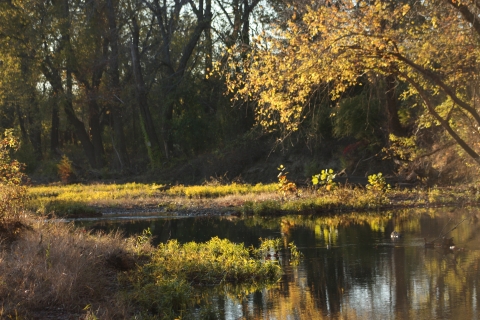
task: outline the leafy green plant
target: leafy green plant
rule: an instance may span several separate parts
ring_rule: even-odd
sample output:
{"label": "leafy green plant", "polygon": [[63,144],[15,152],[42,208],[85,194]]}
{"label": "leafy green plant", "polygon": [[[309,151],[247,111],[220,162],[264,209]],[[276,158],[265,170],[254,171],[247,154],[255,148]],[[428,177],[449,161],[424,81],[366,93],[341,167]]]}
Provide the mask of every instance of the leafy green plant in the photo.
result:
{"label": "leafy green plant", "polygon": [[258,249],[254,250],[252,250],[254,254],[260,258],[265,258],[277,254],[281,247],[282,240],[281,238],[271,239],[266,239],[260,238],[261,243]]}
{"label": "leafy green plant", "polygon": [[282,164],[276,169],[280,171],[278,175],[278,190],[282,193],[285,198],[287,194],[297,194],[298,196],[298,192],[297,185],[293,182],[288,180],[287,176],[288,172],[285,172],[286,169]]}
{"label": "leafy green plant", "polygon": [[20,145],[19,141],[13,134],[13,129],[7,129],[4,133],[4,138],[0,142],[0,180],[3,185],[20,185],[26,177],[23,171],[25,166],[16,160],[11,158],[11,154],[19,149]]}
{"label": "leafy green plant", "polygon": [[295,266],[299,264],[301,259],[303,255],[298,249],[292,240],[288,245],[290,252],[290,256],[291,256],[290,260],[290,264]]}
{"label": "leafy green plant", "polygon": [[390,184],[387,184],[386,180],[382,173],[380,172],[377,174],[373,174],[368,176],[368,182],[367,186],[366,186],[368,190],[378,191],[382,191],[383,192],[391,189],[391,188]]}
{"label": "leafy green plant", "polygon": [[136,247],[142,246],[150,242],[152,238],[152,234],[150,228],[149,228],[142,230],[142,234],[138,235],[136,238]]}
{"label": "leafy green plant", "polygon": [[385,178],[381,172],[379,173],[368,176],[368,183],[366,187],[369,192],[374,194],[370,202],[370,206],[377,207],[384,203],[388,203],[389,201],[386,195],[386,191],[390,190],[391,186],[386,182]]}
{"label": "leafy green plant", "polygon": [[317,185],[321,185],[325,187],[325,189],[330,191],[336,188],[337,184],[334,180],[336,176],[336,175],[333,169],[326,169],[321,171],[321,173],[316,175],[312,176],[312,183],[315,187]]}

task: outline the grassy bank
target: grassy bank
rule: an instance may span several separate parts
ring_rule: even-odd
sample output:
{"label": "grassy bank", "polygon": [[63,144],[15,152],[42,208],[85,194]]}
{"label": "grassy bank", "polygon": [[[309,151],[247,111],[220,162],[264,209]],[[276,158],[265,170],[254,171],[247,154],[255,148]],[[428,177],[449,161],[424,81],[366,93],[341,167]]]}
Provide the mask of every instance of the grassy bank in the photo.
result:
{"label": "grassy bank", "polygon": [[94,216],[106,211],[131,210],[137,211],[150,210],[169,212],[185,211],[191,209],[201,209],[237,206],[250,199],[264,195],[268,198],[275,196],[276,184],[265,185],[261,184],[254,185],[240,184],[193,186],[175,186],[171,187],[155,184],[129,183],[125,184],[88,184],[33,186],[28,189],[28,197],[27,208],[35,212],[46,214],[54,213],[56,216],[63,217]]}
{"label": "grassy bank", "polygon": [[99,215],[103,212],[130,211],[151,211],[180,214],[193,214],[198,213],[207,214],[236,213],[266,215],[282,215],[294,213],[315,214],[372,210],[386,210],[396,208],[419,207],[430,207],[450,205],[478,205],[480,198],[479,193],[475,187],[467,186],[452,188],[429,188],[376,190],[357,186],[340,186],[332,190],[307,188],[282,191],[278,184],[256,185],[237,184],[190,186],[168,186],[153,184],[128,183],[124,184],[55,185],[30,187],[28,191],[29,198],[27,206],[30,210],[43,214],[54,214],[60,217],[75,217]]}
{"label": "grassy bank", "polygon": [[148,230],[138,236],[126,239],[119,234],[94,234],[70,225],[23,217],[19,222],[24,226],[14,239],[0,242],[0,294],[3,298],[0,303],[0,318],[28,319],[35,318],[45,318],[126,319],[135,317],[141,319],[173,319],[190,313],[196,304],[209,305],[210,296],[204,292],[199,301],[198,288],[210,287],[214,289],[226,285],[235,285],[237,290],[252,290],[276,281],[281,274],[280,265],[262,260],[255,254],[256,250],[247,249],[242,245],[215,238],[205,243],[190,243],[182,245],[175,241],[171,241],[154,248],[150,245],[151,236]]}

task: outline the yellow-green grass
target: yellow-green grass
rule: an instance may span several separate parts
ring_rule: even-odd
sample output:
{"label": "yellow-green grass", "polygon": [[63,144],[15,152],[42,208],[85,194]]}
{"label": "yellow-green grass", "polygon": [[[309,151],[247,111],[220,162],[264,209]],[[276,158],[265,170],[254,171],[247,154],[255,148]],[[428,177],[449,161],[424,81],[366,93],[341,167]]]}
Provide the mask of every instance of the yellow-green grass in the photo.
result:
{"label": "yellow-green grass", "polygon": [[161,185],[153,184],[128,183],[124,184],[84,184],[62,185],[34,186],[29,188],[29,195],[32,199],[53,198],[60,200],[84,202],[85,203],[108,199],[108,200],[125,199],[135,199],[143,197],[153,197],[159,194],[158,189],[162,187]]}
{"label": "yellow-green grass", "polygon": [[226,185],[213,185],[191,186],[185,186],[181,185],[170,188],[167,193],[171,195],[177,195],[185,196],[191,198],[204,198],[219,197],[229,195],[242,195],[252,193],[256,194],[260,193],[269,192],[275,192],[278,188],[278,184],[262,184],[260,183],[255,185],[243,184],[239,184],[233,183]]}
{"label": "yellow-green grass", "polygon": [[160,191],[158,190],[161,186],[154,184],[148,184],[128,183],[126,184],[93,184],[85,185],[81,184],[67,185],[34,186],[29,188],[28,193],[29,198],[27,206],[30,210],[46,214],[54,213],[58,216],[77,216],[94,215],[98,213],[97,207],[114,207],[123,206],[127,202],[131,203],[154,198],[160,196]]}
{"label": "yellow-green grass", "polygon": [[358,188],[341,187],[331,191],[322,190],[314,191],[306,189],[299,195],[293,194],[279,201],[275,199],[269,199],[261,201],[249,200],[244,203],[242,209],[243,213],[247,215],[283,215],[296,213],[305,214],[316,214],[336,212],[351,212],[379,210],[386,210],[396,208],[421,207],[428,207],[452,205],[478,205],[480,201],[480,196],[467,189],[440,189],[436,188],[421,190],[395,189],[383,192],[384,191],[369,190],[362,188]]}
{"label": "yellow-green grass", "polygon": [[99,214],[100,209],[109,208],[131,208],[137,210],[144,208],[156,208],[172,212],[194,209],[217,209],[235,207],[247,214],[259,214],[263,215],[297,213],[345,212],[352,211],[386,209],[393,207],[426,206],[456,204],[469,204],[478,203],[480,196],[468,188],[445,189],[433,188],[429,189],[407,190],[393,189],[385,192],[365,189],[360,187],[340,187],[332,191],[321,189],[316,191],[310,188],[301,189],[296,193],[284,193],[278,191],[278,184],[259,184],[255,185],[241,184],[186,186],[181,185],[169,187],[165,185],[134,183],[124,184],[89,184],[34,186],[29,188],[28,208],[33,211],[47,214],[54,213],[58,216],[88,216]]}
{"label": "yellow-green grass", "polygon": [[[127,293],[127,299],[142,310],[140,318],[159,319],[177,318],[188,315],[192,307],[199,304],[209,305],[210,295],[205,291],[205,287],[213,288],[233,283],[237,285],[247,284],[240,291],[255,291],[269,284],[273,284],[281,278],[281,268],[279,264],[268,260],[262,261],[255,257],[254,250],[247,248],[242,244],[235,244],[228,240],[215,237],[204,243],[193,242],[182,244],[175,240],[159,245],[152,255],[150,262],[121,278],[126,286],[133,289]],[[200,289],[202,294],[195,293],[194,288]]]}
{"label": "yellow-green grass", "polygon": [[189,200],[208,199],[212,200],[216,198],[251,194],[255,195],[276,192],[276,184],[258,185],[239,184],[190,186],[174,186],[170,188],[163,185],[135,183],[127,183],[125,184],[85,184],[63,185],[33,186],[28,189],[29,200],[27,205],[30,210],[46,214],[54,213],[58,216],[64,216],[95,215],[100,207],[120,208],[149,206],[166,207],[171,211],[188,206],[192,206]]}

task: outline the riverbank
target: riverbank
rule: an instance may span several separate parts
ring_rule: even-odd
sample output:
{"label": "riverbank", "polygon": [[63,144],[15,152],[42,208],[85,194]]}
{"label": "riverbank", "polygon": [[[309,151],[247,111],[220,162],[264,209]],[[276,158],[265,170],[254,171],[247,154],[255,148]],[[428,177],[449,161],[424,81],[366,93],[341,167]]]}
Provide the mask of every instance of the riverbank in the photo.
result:
{"label": "riverbank", "polygon": [[[94,233],[70,224],[56,223],[50,220],[40,219],[27,214],[15,221],[22,226],[11,238],[3,238],[4,233],[0,233],[0,294],[3,298],[0,302],[0,318],[19,319],[174,319],[190,314],[197,304],[208,306],[203,312],[208,312],[211,296],[203,288],[220,289],[225,285],[235,286],[239,292],[260,289],[279,280],[282,268],[272,261],[263,259],[272,242],[267,242],[256,249],[233,243],[225,239],[214,238],[204,243],[181,244],[173,240],[156,247],[151,246],[152,235],[147,228],[140,234],[127,238],[118,232],[108,233]],[[203,291],[201,300],[197,295],[198,290]]]}
{"label": "riverbank", "polygon": [[304,188],[282,191],[278,183],[250,185],[246,184],[217,184],[197,186],[172,186],[134,183],[122,184],[97,184],[54,185],[34,186],[29,188],[29,199],[26,207],[38,214],[63,218],[74,218],[121,214],[146,213],[171,214],[186,216],[225,215],[261,215],[316,214],[320,215],[347,212],[395,209],[417,207],[465,206],[475,206],[480,204],[480,191],[474,186],[419,188],[368,189],[357,185],[343,185],[330,190],[323,188]]}
{"label": "riverbank", "polygon": [[[174,302],[175,308],[165,311],[165,317],[174,318],[187,309],[193,290],[189,276],[198,279],[200,270],[210,272],[213,261],[209,258],[206,265],[195,263],[185,269],[181,260],[172,260],[172,269],[160,267],[174,257],[173,251],[186,252],[187,248],[180,248],[178,244],[164,246],[164,253],[151,246],[149,230],[125,240],[120,234],[94,234],[70,224],[54,223],[44,217],[61,217],[78,218],[86,216],[114,215],[122,213],[141,213],[145,212],[191,216],[231,215],[240,216],[271,216],[286,217],[281,222],[282,232],[287,233],[289,226],[301,223],[285,216],[289,214],[298,217],[312,215],[320,217],[341,213],[340,217],[358,215],[354,212],[370,212],[412,207],[475,206],[479,204],[479,191],[473,186],[441,188],[391,189],[385,186],[381,188],[367,188],[353,185],[313,188],[285,188],[285,184],[250,185],[244,184],[215,184],[199,186],[171,186],[132,183],[126,184],[53,185],[29,187],[27,207],[35,213],[22,217],[18,222],[21,226],[8,241],[3,241],[0,259],[0,294],[10,299],[4,299],[0,305],[0,315],[7,316],[21,314],[33,319],[62,319],[73,318],[96,319],[99,315],[103,319],[119,319],[144,312],[147,305],[154,303],[157,313]],[[228,256],[235,256],[231,250],[238,250],[240,262],[248,260],[244,249],[227,243],[205,245],[184,256],[185,262],[202,261],[203,258],[193,258],[197,252],[204,252],[201,257],[206,257],[205,247],[218,252],[220,246],[226,250]],[[277,273],[268,265],[264,271],[255,259],[244,266],[250,268],[253,278],[264,273],[271,281]],[[143,293],[147,290],[169,293],[160,301],[151,301]],[[179,270],[195,270],[179,283]],[[164,280],[153,286],[146,279],[156,279],[161,273]]]}

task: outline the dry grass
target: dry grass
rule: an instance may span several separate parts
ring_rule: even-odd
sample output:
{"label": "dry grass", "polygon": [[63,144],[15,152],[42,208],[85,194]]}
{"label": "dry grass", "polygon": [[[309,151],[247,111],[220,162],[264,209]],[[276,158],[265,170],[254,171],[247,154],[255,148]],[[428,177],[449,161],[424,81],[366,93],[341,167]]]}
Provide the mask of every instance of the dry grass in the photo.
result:
{"label": "dry grass", "polygon": [[128,243],[118,234],[92,234],[69,225],[36,220],[24,221],[33,227],[28,231],[23,232],[20,238],[11,243],[2,242],[0,257],[0,296],[5,298],[0,301],[0,318],[16,317],[19,315],[25,318],[45,318],[50,313],[60,313],[80,318],[88,313],[94,313],[102,319],[111,319],[126,318],[127,310],[117,295],[118,289],[117,274],[119,270],[135,267],[134,255]]}

